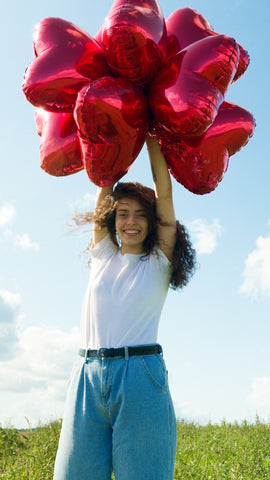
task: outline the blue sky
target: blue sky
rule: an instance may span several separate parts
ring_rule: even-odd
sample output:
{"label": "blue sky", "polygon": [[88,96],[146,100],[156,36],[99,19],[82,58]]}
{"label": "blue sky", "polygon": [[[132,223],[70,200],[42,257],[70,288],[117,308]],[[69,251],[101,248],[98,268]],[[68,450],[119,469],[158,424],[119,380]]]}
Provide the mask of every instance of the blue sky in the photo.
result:
{"label": "blue sky", "polygon": [[[164,347],[172,394],[177,416],[202,423],[207,422],[253,420],[257,414],[268,421],[270,413],[270,212],[269,187],[270,175],[269,152],[269,42],[268,23],[270,8],[268,0],[253,1],[249,0],[197,0],[191,1],[159,0],[165,18],[179,8],[189,6],[203,14],[216,31],[233,37],[248,50],[251,60],[248,70],[229,90],[226,99],[247,109],[255,116],[257,125],[254,136],[245,148],[231,158],[228,171],[217,189],[208,195],[196,196],[173,180],[175,207],[178,219],[187,226],[198,252],[199,268],[189,285],[180,293],[170,292],[161,318],[159,341]],[[37,2],[30,1],[26,2],[11,1],[2,8],[1,47],[2,64],[1,73],[1,108],[0,271],[0,423],[25,427],[27,417],[32,425],[62,416],[68,375],[78,348],[81,305],[88,280],[89,271],[82,253],[90,237],[90,231],[75,231],[70,225],[73,210],[91,210],[96,189],[84,171],[66,178],[53,178],[39,167],[39,141],[34,122],[34,107],[27,102],[21,91],[24,70],[32,60],[32,37],[35,24],[47,16],[57,16],[72,22],[94,36],[102,24],[112,4],[112,0],[68,2],[60,0]],[[144,148],[125,177],[151,186],[151,176]]]}

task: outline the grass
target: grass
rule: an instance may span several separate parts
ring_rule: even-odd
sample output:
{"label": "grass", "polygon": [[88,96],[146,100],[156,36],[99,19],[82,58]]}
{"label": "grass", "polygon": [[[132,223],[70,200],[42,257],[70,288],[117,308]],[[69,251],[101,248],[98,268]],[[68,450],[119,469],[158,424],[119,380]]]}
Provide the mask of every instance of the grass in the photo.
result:
{"label": "grass", "polygon": [[255,424],[250,424],[244,421],[242,424],[228,424],[224,422],[220,425],[215,425],[209,424],[205,426],[199,426],[195,424],[182,421],[178,422],[178,442],[176,460],[175,479],[180,480],[187,480],[191,479],[202,480],[270,480],[270,424],[266,424],[257,420]]}
{"label": "grass", "polygon": [[[258,420],[252,424],[246,422],[230,424],[224,422],[218,425],[210,423],[204,426],[182,420],[178,421],[178,439],[175,470],[175,480],[265,480],[270,480],[270,424]],[[0,479],[9,480],[52,480],[54,462],[61,425],[61,420],[44,425],[40,425],[38,428],[21,431],[11,427],[5,428],[0,428]]]}
{"label": "grass", "polygon": [[54,461],[58,443],[61,424],[60,420],[43,426],[41,425],[35,429],[30,428],[26,431],[22,431],[12,428],[0,428],[0,479],[7,480],[52,480],[53,476],[53,471]]}

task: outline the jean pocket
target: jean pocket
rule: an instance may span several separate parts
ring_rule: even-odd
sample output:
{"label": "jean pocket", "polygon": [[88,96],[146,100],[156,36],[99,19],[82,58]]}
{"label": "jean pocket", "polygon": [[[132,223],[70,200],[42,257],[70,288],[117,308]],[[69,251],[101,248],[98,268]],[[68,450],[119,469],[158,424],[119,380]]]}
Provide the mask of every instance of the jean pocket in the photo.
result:
{"label": "jean pocket", "polygon": [[148,376],[155,385],[165,392],[167,391],[168,387],[168,375],[163,357],[159,355],[149,355],[140,357],[143,366]]}

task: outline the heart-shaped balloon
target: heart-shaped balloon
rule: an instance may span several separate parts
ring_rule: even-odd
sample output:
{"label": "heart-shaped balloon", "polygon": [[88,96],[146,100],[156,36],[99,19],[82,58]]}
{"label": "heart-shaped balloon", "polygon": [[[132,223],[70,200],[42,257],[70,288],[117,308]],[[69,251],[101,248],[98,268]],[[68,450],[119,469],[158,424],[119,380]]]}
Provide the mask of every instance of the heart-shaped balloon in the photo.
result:
{"label": "heart-shaped balloon", "polygon": [[234,39],[223,35],[205,38],[188,46],[172,58],[160,71],[156,76],[150,88],[149,95],[150,107],[156,121],[171,133],[183,136],[201,135],[207,130],[214,120],[237,68],[239,57],[239,50]]}
{"label": "heart-shaped balloon", "polygon": [[98,43],[89,35],[71,23],[61,19],[49,17],[43,20],[36,26],[34,36],[34,50],[36,57],[26,71],[22,87],[26,98],[35,106],[44,108],[50,111],[63,112],[72,112],[76,96],[78,91],[83,85],[104,75],[110,75],[110,70],[105,59],[104,52]]}
{"label": "heart-shaped balloon", "polygon": [[[185,47],[208,36],[218,35],[220,34],[213,30],[207,20],[199,13],[197,11],[190,8],[183,8],[177,10],[170,15],[166,21],[168,42],[168,46],[167,53],[168,57],[172,57]],[[237,80],[246,70],[249,64],[249,56],[247,51],[239,44],[238,44],[240,55],[239,62],[233,81]]]}
{"label": "heart-shaped balloon", "polygon": [[214,122],[203,136],[199,137],[185,138],[177,139],[164,131],[158,131],[158,135],[162,149],[171,172],[178,182],[193,193],[198,194],[204,194],[209,193],[214,190],[222,179],[228,167],[229,158],[247,144],[248,140],[253,134],[255,126],[255,121],[251,113],[237,105],[232,104],[228,102],[224,102],[221,106]]}
{"label": "heart-shaped balloon", "polygon": [[74,115],[79,131],[79,136],[83,154],[84,166],[91,181],[100,186],[107,186],[115,183],[125,174],[139,153],[144,143],[148,127],[148,106],[147,99],[140,89],[121,78],[103,77],[82,88],[78,95],[75,108]]}
{"label": "heart-shaped balloon", "polygon": [[163,63],[166,57],[167,43],[166,27],[164,18],[156,0],[116,0],[104,22],[102,38],[106,59],[114,74],[127,79],[132,82],[144,85],[149,83],[154,77],[156,73]]}
{"label": "heart-shaped balloon", "polygon": [[101,27],[96,34],[95,37],[94,37],[98,44],[102,47],[103,47],[102,38],[102,32],[103,28]]}
{"label": "heart-shaped balloon", "polygon": [[55,113],[46,111],[41,108],[37,108],[35,115],[36,125],[38,134],[41,136],[40,151],[40,160],[41,166],[48,174],[56,176],[63,176],[75,173],[83,169],[83,164],[80,144],[77,133],[77,128],[72,114],[66,113]]}

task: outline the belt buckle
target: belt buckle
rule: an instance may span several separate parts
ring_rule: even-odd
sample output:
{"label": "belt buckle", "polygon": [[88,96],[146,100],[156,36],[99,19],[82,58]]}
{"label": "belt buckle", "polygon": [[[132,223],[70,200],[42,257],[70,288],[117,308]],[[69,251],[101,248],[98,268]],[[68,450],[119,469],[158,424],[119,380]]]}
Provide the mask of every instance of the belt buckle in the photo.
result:
{"label": "belt buckle", "polygon": [[114,357],[114,353],[115,349],[113,348],[100,348],[98,351],[98,356],[102,358],[113,357]]}
{"label": "belt buckle", "polygon": [[98,356],[102,358],[105,358],[106,350],[106,348],[100,348],[98,351]]}

